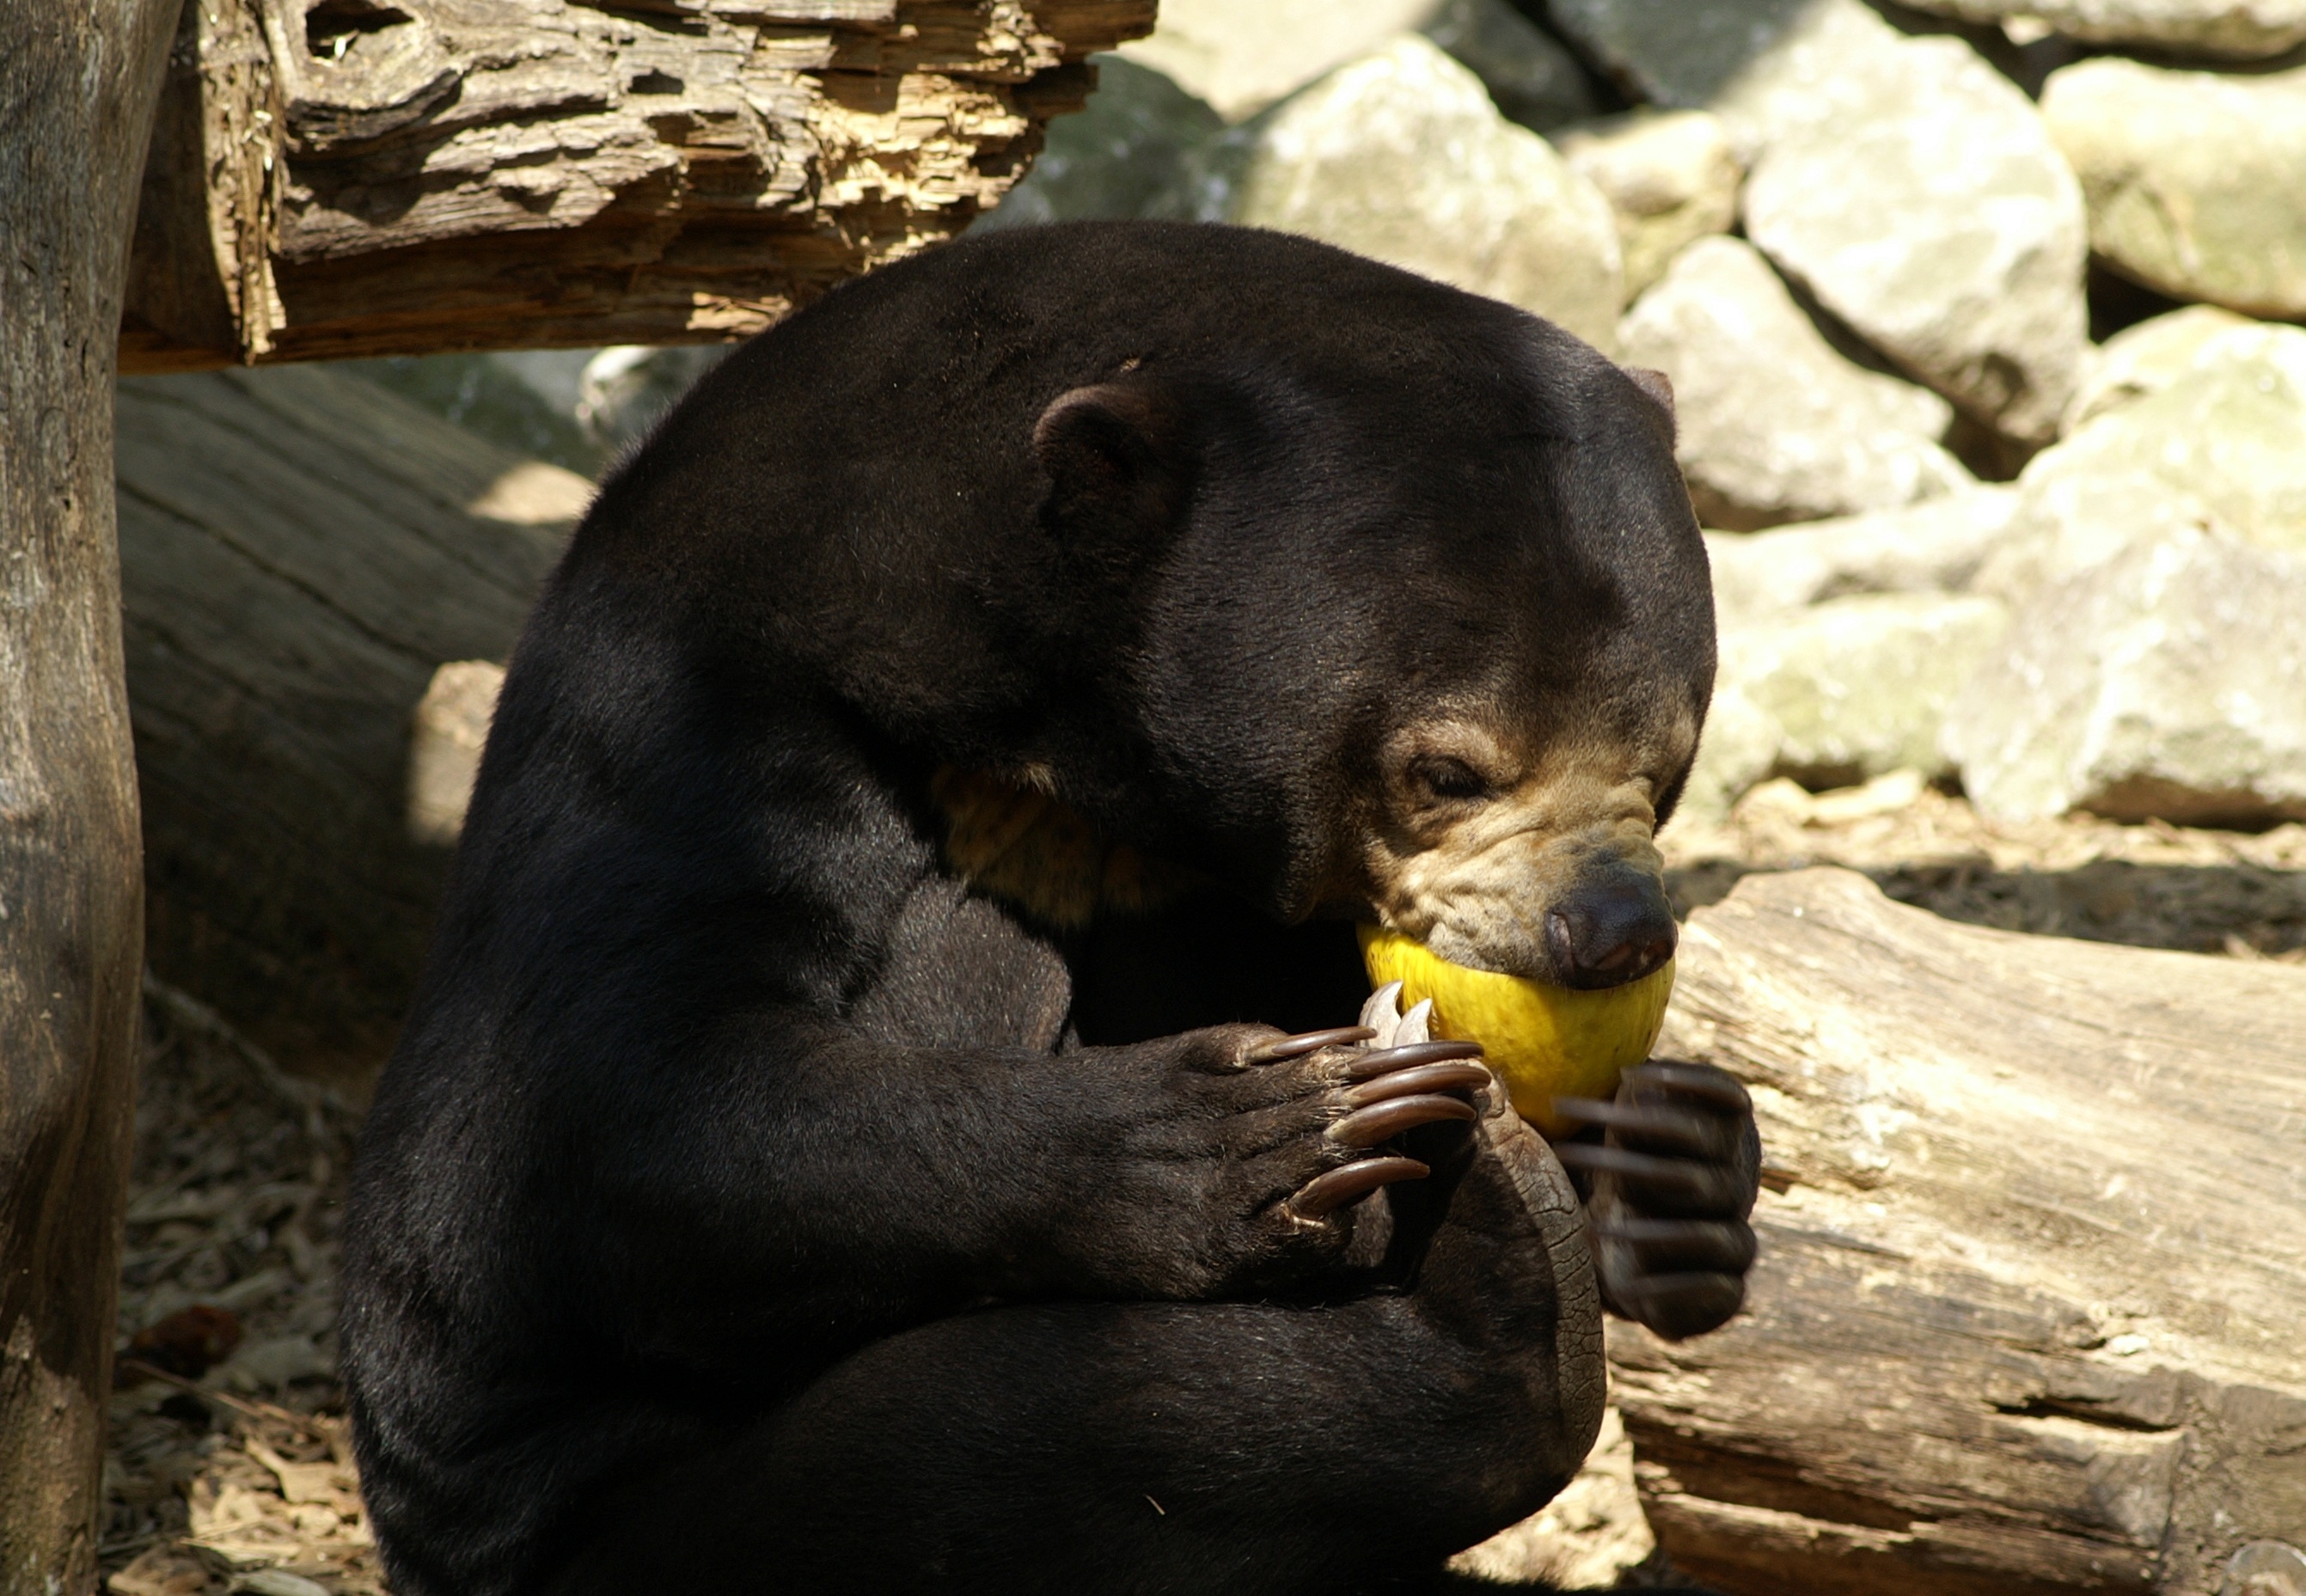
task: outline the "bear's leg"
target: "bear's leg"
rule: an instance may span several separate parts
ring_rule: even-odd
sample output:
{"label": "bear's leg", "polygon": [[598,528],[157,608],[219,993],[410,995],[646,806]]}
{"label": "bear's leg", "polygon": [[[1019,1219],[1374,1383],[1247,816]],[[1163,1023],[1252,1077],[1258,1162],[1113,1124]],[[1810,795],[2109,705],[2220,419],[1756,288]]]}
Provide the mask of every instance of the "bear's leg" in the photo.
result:
{"label": "bear's leg", "polygon": [[736,1441],[602,1501],[587,1517],[600,1527],[547,1588],[559,1596],[657,1590],[863,1592],[1337,1592],[1402,1587],[1435,1572],[1445,1557],[1532,1512],[1572,1477],[1597,1431],[1604,1393],[1599,1308],[1583,1219],[1571,1185],[1538,1137],[1507,1110],[1494,1107],[1477,1126],[1421,1131],[1420,1156],[1438,1158],[1435,1180],[1394,1193],[1398,1241],[1422,1251],[1395,1284],[1341,1302],[1290,1303],[1075,1303],[994,1308],[936,1322],[867,1347]]}

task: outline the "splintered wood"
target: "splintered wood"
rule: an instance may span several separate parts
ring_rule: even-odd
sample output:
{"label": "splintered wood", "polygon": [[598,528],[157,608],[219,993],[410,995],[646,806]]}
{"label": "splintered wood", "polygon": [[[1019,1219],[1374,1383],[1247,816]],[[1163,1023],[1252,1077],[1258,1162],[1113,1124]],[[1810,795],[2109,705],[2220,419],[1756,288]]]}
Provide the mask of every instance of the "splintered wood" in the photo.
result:
{"label": "splintered wood", "polygon": [[437,352],[443,349],[705,340],[750,335],[839,281],[955,234],[1024,175],[1048,117],[1080,107],[1095,80],[1083,57],[1151,29],[1152,0],[195,0],[185,7],[147,170],[122,341],[123,371],[158,371],[251,361]]}
{"label": "splintered wood", "polygon": [[1746,1314],[1719,1333],[1677,1345],[1611,1324],[1616,1395],[1635,1440],[1651,1523],[1678,1567],[1732,1592],[1975,1593],[2076,1589],[2194,1596],[2218,1590],[2223,1564],[2253,1540],[2298,1540],[2306,1526],[2306,967],[2105,945],[1962,926],[1892,902],[1855,873],[1816,869],[1747,877],[1722,901],[1690,916],[1661,1053],[1719,1063],[1753,1089],[1766,1150],[1761,1252]]}

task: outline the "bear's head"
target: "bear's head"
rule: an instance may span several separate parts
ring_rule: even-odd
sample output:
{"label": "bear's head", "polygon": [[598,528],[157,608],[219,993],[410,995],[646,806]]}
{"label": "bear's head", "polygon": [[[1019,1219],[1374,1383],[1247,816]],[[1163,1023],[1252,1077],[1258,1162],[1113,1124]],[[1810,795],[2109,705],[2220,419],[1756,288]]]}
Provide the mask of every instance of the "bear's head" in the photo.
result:
{"label": "bear's head", "polygon": [[1450,961],[1590,988],[1647,975],[1672,953],[1675,934],[1653,834],[1674,807],[1695,753],[1715,672],[1713,614],[1706,557],[1674,457],[1670,391],[1655,373],[1627,371],[1551,325],[1505,306],[1360,263],[1283,326],[1246,316],[1226,339],[1145,349],[1048,397],[1031,434],[1046,491],[1038,515],[1087,623],[1063,639],[1070,683],[1026,767],[1106,832],[1245,889],[1285,919],[1324,914],[1375,921],[1413,936]]}

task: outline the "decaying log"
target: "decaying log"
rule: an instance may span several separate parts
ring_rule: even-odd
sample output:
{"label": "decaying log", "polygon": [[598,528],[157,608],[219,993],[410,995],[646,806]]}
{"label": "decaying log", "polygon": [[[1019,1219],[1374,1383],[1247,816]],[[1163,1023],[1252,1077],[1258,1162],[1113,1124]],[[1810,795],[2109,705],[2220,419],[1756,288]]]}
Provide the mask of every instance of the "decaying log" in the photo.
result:
{"label": "decaying log", "polygon": [[1816,870],[1747,879],[1726,901],[1691,917],[1662,1050],[1720,1063],[1750,1084],[1762,1122],[1769,1185],[1756,1218],[1764,1250],[1745,1316],[1721,1333],[1676,1346],[1613,1324],[1610,1351],[1654,1528],[1678,1566],[1733,1592],[1980,1595],[2071,1590],[2213,1596],[2225,1562],[2254,1540],[2306,1541],[2306,969],[1975,929],[1892,903],[1856,874]]}
{"label": "decaying log", "polygon": [[143,804],[149,963],[165,980],[195,993],[278,1052],[357,1091],[389,1048],[420,965],[452,850],[434,771],[412,755],[412,718],[444,663],[504,658],[589,486],[571,474],[507,453],[368,383],[312,367],[124,380],[119,394],[118,485],[127,674]]}
{"label": "decaying log", "polygon": [[0,5],[0,1596],[80,1596],[95,1590],[121,1229],[132,1147],[140,936],[137,809],[120,648],[111,467],[113,352],[141,163],[175,13],[175,0],[90,0],[64,4],[12,3]]}
{"label": "decaying log", "polygon": [[187,371],[222,363],[499,347],[701,341],[750,335],[838,281],[953,235],[1024,174],[1048,117],[1080,107],[1095,79],[1082,57],[1151,29],[1155,0],[204,0],[185,9],[149,166],[120,353],[124,371]]}

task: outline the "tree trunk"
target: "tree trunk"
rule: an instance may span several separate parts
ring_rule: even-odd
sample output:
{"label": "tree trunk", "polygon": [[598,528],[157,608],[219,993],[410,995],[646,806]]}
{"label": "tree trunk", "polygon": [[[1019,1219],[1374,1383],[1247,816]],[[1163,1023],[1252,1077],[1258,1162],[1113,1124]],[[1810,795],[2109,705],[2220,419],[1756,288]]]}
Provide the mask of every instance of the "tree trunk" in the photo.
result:
{"label": "tree trunk", "polygon": [[177,0],[0,4],[0,1593],[45,1596],[92,1591],[121,1220],[128,1165],[141,941],[137,807],[122,668],[111,465],[115,341],[137,187]]}
{"label": "tree trunk", "polygon": [[572,474],[506,452],[360,379],[311,367],[127,380],[120,384],[118,475],[127,671],[143,806],[149,962],[161,977],[211,1003],[282,1057],[362,1097],[408,1004],[446,877],[456,829],[412,744],[413,719],[440,667],[457,661],[503,661],[590,485]]}
{"label": "tree trunk", "polygon": [[1095,79],[1082,57],[1151,29],[1155,0],[208,0],[186,10],[151,162],[122,349],[123,370],[148,372],[249,362],[497,347],[706,341],[751,335],[839,281],[954,235],[1025,173],[1048,117],[1080,107]]}
{"label": "tree trunk", "polygon": [[1678,1566],[1733,1592],[2003,1593],[2081,1590],[2210,1596],[2228,1559],[2254,1541],[2306,1538],[2306,969],[1982,930],[1892,903],[1856,874],[1816,870],[1747,879],[1725,902],[1691,916],[1661,1052],[1719,1063],[1753,1088],[1764,1138],[1767,1189],[1756,1220],[1764,1248],[1745,1316],[1720,1333],[1678,1346],[1612,1325],[1611,1355],[1654,1529]]}

